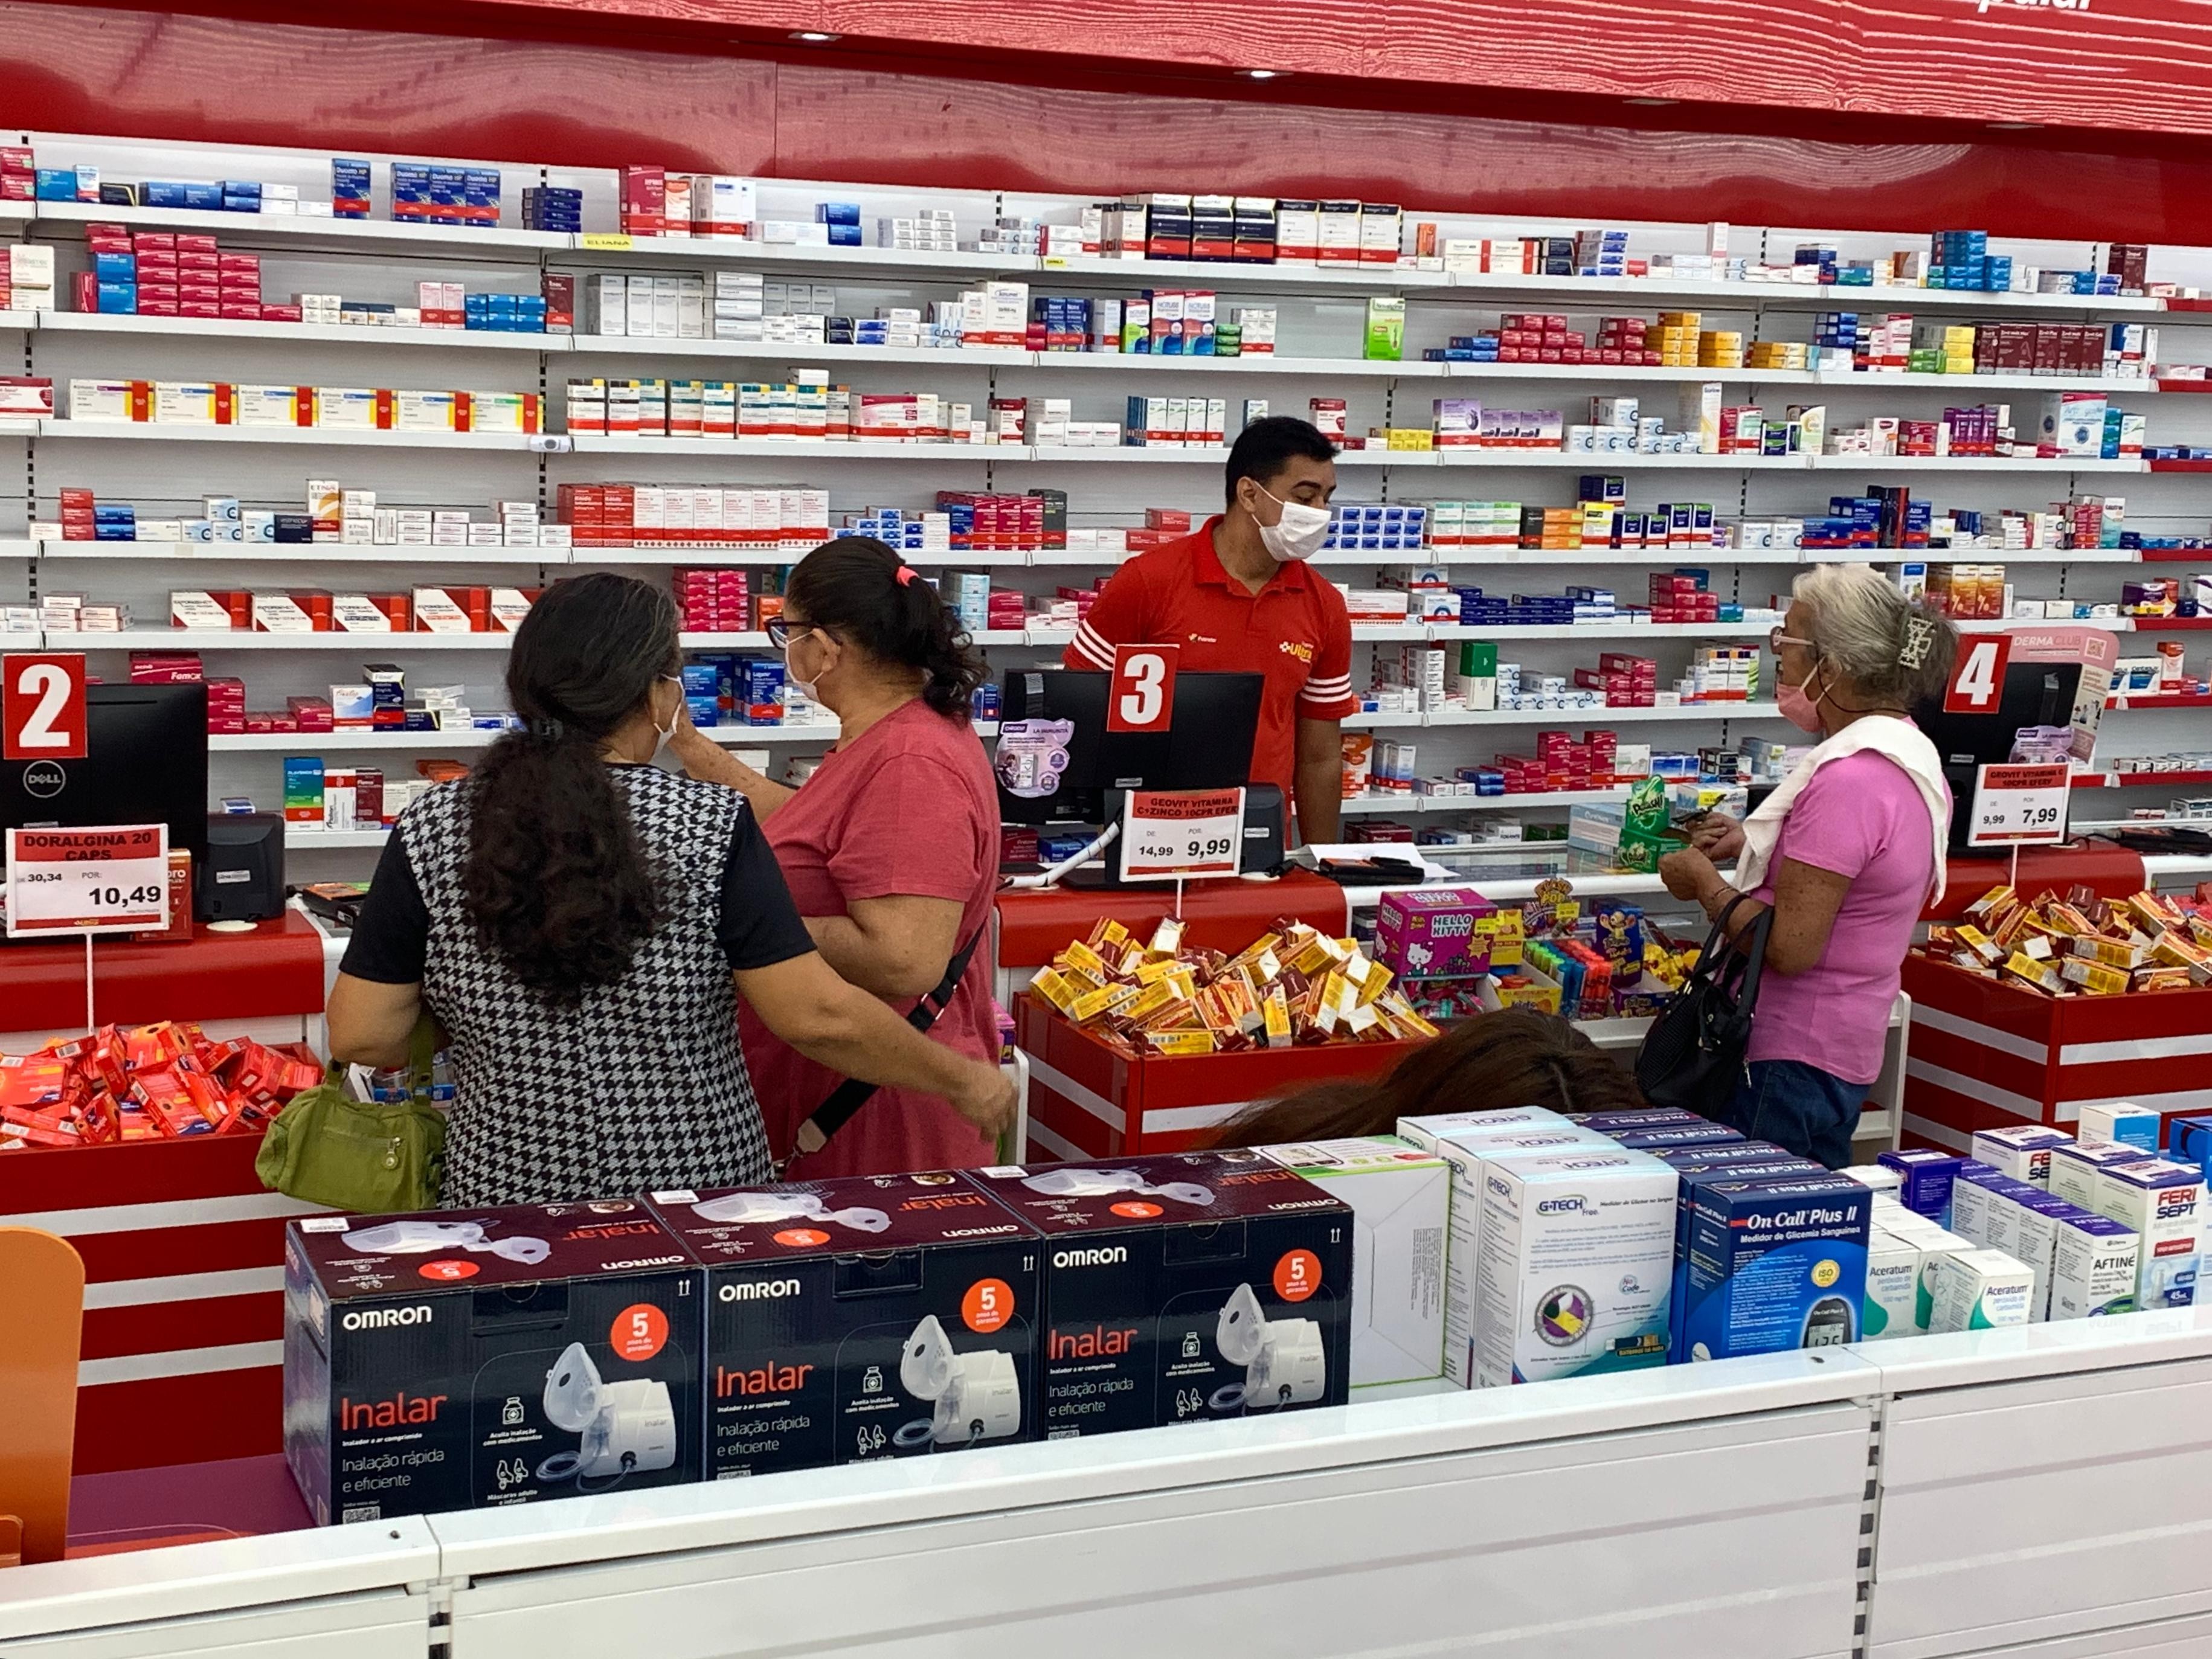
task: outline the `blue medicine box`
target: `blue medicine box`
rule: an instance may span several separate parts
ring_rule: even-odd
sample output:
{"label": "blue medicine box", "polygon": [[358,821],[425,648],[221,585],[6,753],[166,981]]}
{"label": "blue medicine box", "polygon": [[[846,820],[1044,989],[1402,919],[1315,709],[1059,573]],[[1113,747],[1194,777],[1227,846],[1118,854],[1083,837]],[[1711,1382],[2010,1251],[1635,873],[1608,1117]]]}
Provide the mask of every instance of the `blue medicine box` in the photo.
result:
{"label": "blue medicine box", "polygon": [[1844,1345],[1859,1339],[1873,1193],[1850,1177],[1824,1174],[1800,1178],[1786,1176],[1697,1182],[1692,1192],[1680,1274],[1684,1302],[1677,1362]]}

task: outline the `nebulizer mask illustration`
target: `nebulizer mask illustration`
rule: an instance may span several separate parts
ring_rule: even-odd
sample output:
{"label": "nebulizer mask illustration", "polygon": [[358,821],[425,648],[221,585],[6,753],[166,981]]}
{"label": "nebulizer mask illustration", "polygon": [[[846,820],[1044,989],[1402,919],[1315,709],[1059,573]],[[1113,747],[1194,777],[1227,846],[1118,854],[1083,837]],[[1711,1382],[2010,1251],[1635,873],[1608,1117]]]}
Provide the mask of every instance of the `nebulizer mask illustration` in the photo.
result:
{"label": "nebulizer mask illustration", "polygon": [[1047,1196],[1101,1197],[1126,1194],[1164,1197],[1186,1205],[1206,1206],[1212,1205],[1215,1197],[1210,1188],[1194,1182],[1172,1182],[1152,1186],[1136,1170],[1089,1168],[1060,1168],[1024,1178],[1024,1184],[1030,1189]]}
{"label": "nebulizer mask illustration", "polygon": [[1251,1285],[1243,1284],[1231,1294],[1218,1316],[1215,1344],[1225,1361],[1246,1366],[1245,1381],[1216,1390],[1209,1402],[1213,1410],[1267,1409],[1319,1400],[1326,1390],[1326,1358],[1321,1327],[1316,1321],[1295,1318],[1268,1321]]}
{"label": "nebulizer mask illustration", "polygon": [[493,1239],[486,1237],[483,1224],[474,1222],[410,1219],[389,1223],[344,1235],[346,1246],[374,1255],[438,1254],[453,1251],[494,1255],[525,1266],[544,1262],[551,1250],[546,1240],[527,1237]]}
{"label": "nebulizer mask illustration", "polygon": [[630,1474],[670,1468],[677,1455],[676,1422],[667,1383],[647,1377],[605,1383],[582,1342],[570,1344],[547,1375],[543,1402],[547,1419],[556,1428],[581,1437],[578,1449],[555,1453],[538,1467],[538,1480],[551,1484],[574,1479],[580,1492],[606,1492]]}
{"label": "nebulizer mask illustration", "polygon": [[759,1190],[734,1192],[720,1198],[695,1203],[692,1211],[704,1220],[722,1224],[764,1224],[787,1221],[808,1221],[832,1224],[863,1232],[882,1232],[890,1227],[889,1215],[879,1210],[857,1206],[831,1212],[820,1194],[795,1191]]}
{"label": "nebulizer mask illustration", "polygon": [[921,1446],[967,1446],[986,1439],[1017,1435],[1022,1420],[1019,1384],[1012,1355],[989,1347],[963,1355],[956,1351],[936,1315],[923,1317],[901,1350],[900,1380],[908,1394],[934,1403],[932,1418],[914,1419],[894,1432],[894,1443],[902,1450]]}

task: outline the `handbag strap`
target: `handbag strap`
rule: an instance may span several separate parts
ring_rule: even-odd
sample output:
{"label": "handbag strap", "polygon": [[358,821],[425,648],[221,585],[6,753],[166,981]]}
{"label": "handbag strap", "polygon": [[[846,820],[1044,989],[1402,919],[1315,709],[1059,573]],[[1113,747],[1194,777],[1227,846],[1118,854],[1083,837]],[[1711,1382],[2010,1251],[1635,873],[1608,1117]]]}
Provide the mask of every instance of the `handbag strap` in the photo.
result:
{"label": "handbag strap", "polygon": [[[842,1083],[799,1127],[794,1137],[793,1157],[818,1152],[876,1092],[879,1085],[849,1079]],[[927,1033],[951,1001],[983,933],[981,925],[952,957],[940,981],[920,998],[905,1018],[917,1033]]]}

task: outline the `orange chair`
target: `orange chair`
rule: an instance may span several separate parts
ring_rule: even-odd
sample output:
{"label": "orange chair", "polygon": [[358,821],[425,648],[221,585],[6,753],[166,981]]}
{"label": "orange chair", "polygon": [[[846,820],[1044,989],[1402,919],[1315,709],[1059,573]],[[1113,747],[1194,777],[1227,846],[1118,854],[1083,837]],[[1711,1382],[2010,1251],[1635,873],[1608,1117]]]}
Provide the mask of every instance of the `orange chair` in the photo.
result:
{"label": "orange chair", "polygon": [[9,1425],[0,1438],[0,1565],[60,1560],[65,1553],[85,1276],[82,1260],[62,1237],[26,1228],[0,1227],[0,1401]]}

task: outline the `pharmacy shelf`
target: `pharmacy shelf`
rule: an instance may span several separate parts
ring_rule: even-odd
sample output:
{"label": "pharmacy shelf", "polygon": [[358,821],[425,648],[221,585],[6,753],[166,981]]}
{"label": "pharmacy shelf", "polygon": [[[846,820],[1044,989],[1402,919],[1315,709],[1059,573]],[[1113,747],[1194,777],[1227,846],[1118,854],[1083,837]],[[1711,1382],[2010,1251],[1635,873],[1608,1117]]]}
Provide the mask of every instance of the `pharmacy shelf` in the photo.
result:
{"label": "pharmacy shelf", "polygon": [[1178,283],[1215,290],[1228,288],[1272,289],[1285,293],[1355,288],[1371,294],[1410,290],[1441,291],[1452,286],[1452,276],[1440,268],[1426,269],[1401,262],[1334,262],[1312,264],[1136,258],[1089,255],[1026,257],[1020,269],[1040,271],[1047,277],[1066,276],[1138,286]]}
{"label": "pharmacy shelf", "polygon": [[1431,639],[1431,628],[1427,624],[1409,623],[1395,623],[1354,622],[1352,625],[1352,637],[1355,642],[1423,642]]}
{"label": "pharmacy shelf", "polygon": [[1417,794],[1369,795],[1344,800],[1340,811],[1352,815],[1389,814],[1401,815],[1513,809],[1536,806],[1568,806],[1589,804],[1623,802],[1628,798],[1629,789],[1626,786],[1600,789],[1494,795],[1428,796]]}
{"label": "pharmacy shelf", "polygon": [[350,632],[342,631],[293,633],[171,629],[139,629],[109,632],[71,632],[47,629],[43,637],[47,648],[81,651],[268,651],[336,650],[340,651],[507,650],[514,636],[507,633]]}
{"label": "pharmacy shelf", "polygon": [[389,221],[40,201],[33,204],[38,222],[55,224],[112,223],[132,227],[213,232],[246,239],[270,238],[295,246],[313,242],[345,249],[370,248],[416,251],[431,255],[447,251],[480,252],[495,249],[537,253],[572,251],[578,238],[568,232],[541,232],[519,228],[408,224]]}
{"label": "pharmacy shelf", "polygon": [[2073,788],[2192,787],[2212,784],[2212,769],[2191,770],[2076,773],[2071,780]]}
{"label": "pharmacy shelf", "polygon": [[1838,310],[1981,307],[1992,311],[2084,317],[2157,313],[2166,309],[2163,301],[2155,298],[1937,289],[1897,285],[1855,285],[1660,277],[1553,277],[1454,272],[1450,282],[1455,295],[1480,293],[1502,299],[1546,300],[1571,305],[1577,297],[1604,301],[1648,299],[1663,305],[1679,301],[1710,308]]}
{"label": "pharmacy shelf", "polygon": [[0,329],[28,329],[37,327],[40,314],[39,311],[0,308]]}
{"label": "pharmacy shelf", "polygon": [[538,352],[567,349],[562,337],[484,330],[277,322],[55,311],[40,312],[35,326],[42,331],[88,332],[169,337],[240,338],[290,343],[499,349]]}
{"label": "pharmacy shelf", "polygon": [[[340,752],[432,752],[488,747],[506,734],[505,730],[468,728],[447,732],[376,732],[347,731],[210,734],[208,740],[210,752],[297,752],[304,747]],[[812,720],[802,724],[769,726],[725,726],[697,728],[710,740],[723,745],[830,744],[837,741],[841,729],[836,721]],[[1000,726],[997,721],[971,721],[978,738],[995,738]]]}
{"label": "pharmacy shelf", "polygon": [[1415,716],[1356,716],[1358,720],[1395,726],[1443,727],[1498,725],[1559,725],[1591,724],[1602,726],[1627,723],[1764,720],[1780,717],[1778,705],[1771,701],[1678,705],[1668,708],[1598,708],[1534,710],[1432,710]]}
{"label": "pharmacy shelf", "polygon": [[1293,356],[1260,352],[1230,356],[1174,356],[1147,353],[1048,351],[1020,354],[1030,368],[1115,368],[1134,372],[1257,374],[1291,375],[1402,379],[1444,377],[1453,365],[1418,360],[1378,360],[1333,356]]}
{"label": "pharmacy shelf", "polygon": [[[1806,563],[1888,563],[1904,560],[1934,562],[1989,561],[2005,563],[2128,564],[2151,562],[2151,556],[2130,549],[2098,549],[2077,550],[1981,548],[1954,548],[1801,550],[1798,561]],[[2212,550],[2185,555],[2191,560],[2212,560]]]}
{"label": "pharmacy shelf", "polygon": [[10,556],[9,550],[19,545],[31,550],[41,560],[123,562],[149,563],[313,562],[325,567],[357,568],[399,563],[427,563],[447,566],[513,565],[534,568],[571,563],[568,548],[520,548],[337,544],[129,541],[53,541],[17,544],[0,541],[0,557]]}
{"label": "pharmacy shelf", "polygon": [[[580,545],[571,549],[544,550],[558,556],[557,562],[577,565],[696,565],[717,567],[782,567],[796,563],[817,545],[811,543],[799,548],[744,549],[697,545],[686,548]],[[1025,552],[940,550],[927,552],[908,550],[902,555],[908,562],[920,568],[1016,568],[1055,562],[1047,556]],[[1091,568],[1118,556],[1087,554],[1079,558],[1057,562]]]}
{"label": "pharmacy shelf", "polygon": [[[1212,445],[1185,447],[1121,446],[1030,446],[1024,452],[1024,459],[1048,464],[1101,465],[1194,465],[1221,466],[1228,452],[1225,447]],[[1350,461],[1361,452],[1340,452],[1338,461]]]}
{"label": "pharmacy shelf", "polygon": [[2140,456],[2113,459],[2079,457],[2047,459],[2037,457],[1888,456],[1883,455],[1820,455],[1805,459],[1815,471],[1869,471],[2036,472],[2061,477],[2073,473],[2141,473],[2148,469]]}
{"label": "pharmacy shelf", "polygon": [[[564,434],[574,453],[617,454],[702,454],[736,458],[948,463],[1004,464],[1030,460],[1034,453],[1024,446],[961,443],[906,443],[891,441],[750,438],[696,436],[648,437],[633,434]],[[1206,452],[1218,463],[1224,451]],[[1113,451],[1079,451],[1082,453],[1116,453]]]}
{"label": "pharmacy shelf", "polygon": [[872,275],[908,275],[961,282],[996,275],[1018,277],[1039,268],[1036,256],[963,251],[929,252],[882,248],[769,243],[742,238],[635,236],[619,233],[586,232],[567,237],[571,251],[588,257],[587,262],[618,263],[607,256],[634,255],[653,258],[755,264],[809,274],[851,271]]}
{"label": "pharmacy shelf", "polygon": [[535,336],[547,351],[583,356],[682,356],[746,362],[781,362],[801,367],[818,363],[915,364],[951,367],[1031,366],[1043,355],[1017,347],[963,347],[954,349],[915,349],[844,344],[743,342],[722,339],[672,339],[641,337],[580,334],[571,337]]}
{"label": "pharmacy shelf", "polygon": [[1428,624],[1427,635],[1431,641],[1474,640],[1559,640],[1581,638],[1719,639],[1764,639],[1777,624],[1778,619],[1753,622],[1677,623],[1632,623],[1486,626],[1437,623]]}
{"label": "pharmacy shelf", "polygon": [[389,829],[339,830],[310,830],[288,823],[285,827],[284,850],[288,853],[350,850],[382,848],[390,836]]}
{"label": "pharmacy shelf", "polygon": [[[493,432],[416,431],[143,422],[52,418],[37,422],[40,436],[52,439],[145,441],[175,441],[335,447],[503,450],[520,453],[532,449],[534,434]],[[671,445],[683,441],[658,441]]]}
{"label": "pharmacy shelf", "polygon": [[2109,712],[2212,708],[2212,693],[2158,694],[2123,692],[2109,696],[2105,706]]}

